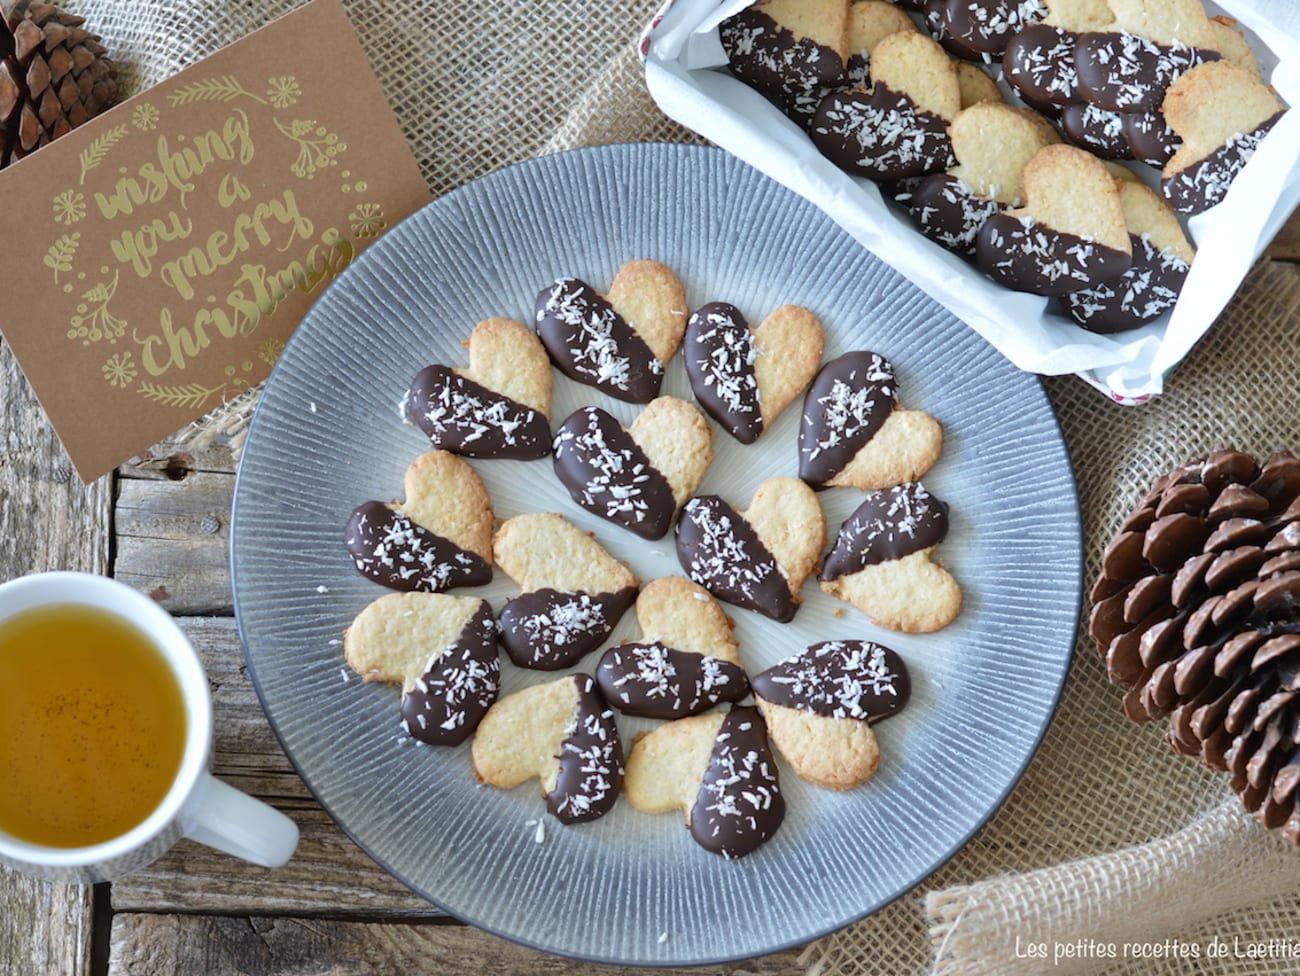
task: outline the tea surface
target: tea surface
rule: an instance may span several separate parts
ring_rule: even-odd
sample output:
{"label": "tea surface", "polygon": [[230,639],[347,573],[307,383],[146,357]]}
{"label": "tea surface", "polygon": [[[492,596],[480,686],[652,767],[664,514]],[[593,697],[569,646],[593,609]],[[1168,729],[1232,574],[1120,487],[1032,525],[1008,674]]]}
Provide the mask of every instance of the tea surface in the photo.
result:
{"label": "tea surface", "polygon": [[0,831],[30,843],[59,848],[82,847],[115,838],[142,822],[165,796],[179,769],[187,731],[185,706],[176,677],[148,635],[107,611],[75,605],[50,605],[24,611],[0,623]]}

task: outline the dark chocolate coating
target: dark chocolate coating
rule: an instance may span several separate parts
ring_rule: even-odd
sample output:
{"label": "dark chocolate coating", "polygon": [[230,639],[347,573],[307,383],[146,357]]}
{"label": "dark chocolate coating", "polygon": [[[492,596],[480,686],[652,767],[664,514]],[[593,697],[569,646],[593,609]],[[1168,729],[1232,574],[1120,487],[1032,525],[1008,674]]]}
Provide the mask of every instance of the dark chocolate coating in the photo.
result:
{"label": "dark chocolate coating", "polygon": [[535,320],[538,334],[552,361],[563,373],[576,381],[596,388],[620,400],[646,404],[658,395],[663,380],[663,367],[645,342],[593,287],[575,278],[561,278],[540,292],[535,306]]}
{"label": "dark chocolate coating", "polygon": [[753,335],[743,314],[729,303],[715,302],[701,307],[689,318],[683,341],[683,358],[692,390],[701,407],[733,437],[744,444],[754,443],[762,433],[763,423],[759,405],[759,391],[754,369],[757,347]]}
{"label": "dark chocolate coating", "polygon": [[1250,160],[1263,138],[1283,114],[1279,112],[1253,131],[1235,136],[1226,144],[1202,159],[1162,179],[1161,186],[1165,198],[1176,211],[1189,214],[1197,214],[1209,209],[1223,200],[1236,176]]}
{"label": "dark chocolate coating", "polygon": [[1078,34],[1045,24],[1033,24],[1014,35],[1007,43],[1003,60],[1004,77],[1013,90],[1032,107],[1052,107],[1058,112],[1063,107],[1081,100],[1082,96],[1077,92],[1077,77],[1074,64],[1074,50]]}
{"label": "dark chocolate coating", "polygon": [[805,395],[798,446],[800,478],[816,489],[823,489],[833,477],[845,468],[880,428],[893,410],[895,402],[895,375],[892,365],[877,353],[855,350],[830,361],[821,368]]}
{"label": "dark chocolate coating", "polygon": [[1048,12],[1041,0],[943,0],[942,8],[943,36],[941,42],[946,49],[960,57],[973,61],[987,61],[1000,60],[1010,39],[1018,32],[1042,19]]}
{"label": "dark chocolate coating", "polygon": [[573,824],[597,819],[612,809],[620,793],[624,772],[623,750],[614,714],[601,697],[591,676],[580,673],[572,676],[579,693],[579,703],[572,731],[563,741],[559,758],[560,766],[555,789],[546,796],[548,811],[564,824]]}
{"label": "dark chocolate coating", "polygon": [[389,588],[404,591],[440,592],[455,586],[474,586],[489,582],[492,577],[492,568],[481,556],[463,549],[447,539],[414,522],[407,516],[377,501],[369,501],[357,507],[350,516],[345,533],[345,544],[355,566],[360,573]]}
{"label": "dark chocolate coating", "polygon": [[408,392],[407,409],[409,417],[429,438],[434,447],[468,457],[530,459],[543,457],[549,452],[551,437],[547,418],[531,408],[454,372],[451,368],[436,364],[424,368],[414,379]]}
{"label": "dark chocolate coating", "polygon": [[679,561],[691,579],[722,600],[743,608],[754,610],[782,623],[792,620],[797,608],[786,579],[775,559],[750,525],[726,502],[714,494],[691,499],[684,508],[676,530],[676,545]]}
{"label": "dark chocolate coating", "polygon": [[500,685],[500,668],[497,627],[488,602],[481,601],[480,606],[455,641],[431,663],[424,675],[417,680],[414,688],[402,697],[401,711],[404,726],[415,739],[434,745],[456,745],[469,737],[498,696]]}
{"label": "dark chocolate coating", "polygon": [[777,767],[767,739],[766,725],[755,707],[733,707],[724,719],[715,739],[707,770],[689,820],[690,835],[705,849],[728,858],[739,858],[751,853],[774,835],[784,819],[785,803],[780,791]]}
{"label": "dark chocolate coating", "polygon": [[1169,85],[1190,68],[1207,61],[1220,59],[1217,52],[1180,45],[1176,46],[1162,45],[1133,34],[1116,32],[1088,32],[1079,35],[1075,48],[1075,62],[1079,92],[1088,101],[1107,110],[1125,112],[1158,110]]}
{"label": "dark chocolate coating", "polygon": [[589,406],[577,409],[559,426],[554,442],[554,470],[576,503],[594,514],[624,527],[645,539],[657,539],[668,533],[677,505],[667,478],[652,465],[642,449],[616,419],[598,407]]}
{"label": "dark chocolate coating", "polygon": [[859,506],[841,526],[834,545],[823,566],[821,580],[830,581],[859,571],[868,566],[902,558],[940,543],[946,536],[949,527],[948,506],[928,492],[920,483],[911,482],[893,488],[869,492]]}
{"label": "dark chocolate coating", "polygon": [[880,181],[890,181],[947,170],[954,162],[947,120],[917,107],[908,95],[891,91],[886,85],[878,84],[869,92],[860,89],[832,92],[818,106],[810,132],[813,141],[824,155],[842,169]]}
{"label": "dark chocolate coating", "polygon": [[935,174],[923,179],[913,191],[909,203],[909,212],[921,233],[946,248],[965,255],[973,255],[978,231],[988,217],[1005,209],[998,201],[978,196],[970,186],[960,179],[949,174]]}
{"label": "dark chocolate coating", "polygon": [[818,643],[755,676],[752,683],[755,695],[770,703],[803,710],[826,717],[874,722],[890,717],[903,709],[910,698],[911,683],[907,668],[901,657],[891,648],[866,640],[836,640]]}
{"label": "dark chocolate coating", "polygon": [[791,30],[779,24],[767,13],[751,7],[720,23],[719,34],[732,73],[750,85],[781,95],[802,89],[831,86],[842,83],[845,66],[839,53],[806,37],[796,37]]}
{"label": "dark chocolate coating", "polygon": [[1124,133],[1134,158],[1161,170],[1182,144],[1182,140],[1167,124],[1163,115],[1158,111],[1122,113]]}
{"label": "dark chocolate coating", "polygon": [[1067,294],[1061,298],[1067,313],[1084,328],[1097,333],[1110,334],[1140,327],[1174,307],[1190,267],[1179,258],[1157,249],[1143,238],[1130,234],[1134,259],[1129,269],[1118,277],[1089,289]]}
{"label": "dark chocolate coating", "polygon": [[505,603],[500,614],[501,639],[513,663],[520,667],[543,671],[564,669],[601,645],[636,598],[637,591],[634,587],[611,593],[561,592],[549,587],[521,594]]}
{"label": "dark chocolate coating", "polygon": [[607,701],[625,714],[660,719],[674,719],[702,713],[722,701],[735,702],[745,697],[751,689],[744,670],[735,664],[710,655],[668,647],[658,641],[651,643],[625,643],[607,650],[599,662],[595,676]]}
{"label": "dark chocolate coating", "polygon": [[1062,130],[1071,142],[1094,153],[1101,158],[1112,160],[1127,160],[1133,158],[1132,150],[1124,128],[1125,114],[1102,109],[1090,103],[1067,105],[1062,111],[1060,118]]}
{"label": "dark chocolate coating", "polygon": [[1058,295],[1093,286],[1123,273],[1131,263],[1131,256],[1119,250],[1087,241],[1076,235],[1059,231],[1026,217],[1015,217],[1003,212],[986,220],[977,237],[976,257],[979,267],[995,281],[1014,290],[1043,295]]}

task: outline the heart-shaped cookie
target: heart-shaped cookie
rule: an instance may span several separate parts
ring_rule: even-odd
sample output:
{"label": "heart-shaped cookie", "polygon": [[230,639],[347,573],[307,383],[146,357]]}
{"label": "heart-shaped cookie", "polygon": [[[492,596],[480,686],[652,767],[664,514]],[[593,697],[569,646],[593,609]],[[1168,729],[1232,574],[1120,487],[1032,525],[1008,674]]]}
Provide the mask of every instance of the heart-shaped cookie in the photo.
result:
{"label": "heart-shaped cookie", "polygon": [[870,724],[898,713],[909,700],[911,684],[906,665],[893,649],[865,640],[834,640],[816,644],[755,676],[753,685],[756,702],[766,721],[771,740],[801,778],[832,790],[853,789],[871,777],[879,766],[880,750]]}
{"label": "heart-shaped cookie", "polygon": [[491,581],[491,532],[494,518],[486,488],[468,463],[445,451],[429,451],[416,458],[407,468],[404,479],[405,501],[399,503],[365,502],[352,511],[345,533],[345,545],[359,573],[396,590],[434,592],[457,586],[475,586]]}
{"label": "heart-shaped cookie", "polygon": [[646,814],[685,810],[691,837],[705,849],[728,858],[740,858],[752,852],[776,834],[785,816],[785,802],[780,789],[777,767],[769,746],[763,718],[754,707],[733,707],[730,712],[699,715],[669,722],[636,740],[629,755],[625,785],[628,802]]}
{"label": "heart-shaped cookie", "polygon": [[551,398],[551,371],[547,355],[536,335],[520,323],[503,317],[479,322],[468,341],[469,367],[461,369],[438,364],[426,367],[412,380],[406,404],[407,415],[430,439],[434,447],[471,457],[532,459],[544,456],[550,449],[549,415]]}
{"label": "heart-shaped cookie", "polygon": [[870,493],[841,527],[819,579],[822,590],[854,606],[881,626],[907,633],[928,633],[944,627],[955,619],[961,608],[961,590],[952,575],[933,559],[935,550],[948,533],[948,508],[917,482]]}
{"label": "heart-shaped cookie", "polygon": [[415,739],[434,745],[457,745],[470,735],[497,698],[501,679],[496,622],[486,600],[440,594],[411,592],[384,595],[367,606],[344,633],[344,652],[349,665],[362,679],[402,685],[401,717],[404,730]]}
{"label": "heart-shaped cookie", "polygon": [[919,32],[897,32],[880,41],[872,53],[872,89],[856,88],[829,93],[819,104],[810,128],[811,138],[823,154],[843,170],[887,182],[945,170],[953,163],[948,124],[961,108],[961,92],[955,68],[938,44]]}
{"label": "heart-shaped cookie", "polygon": [[942,41],[945,48],[957,56],[972,61],[1000,61],[1010,39],[1017,33],[1027,27],[1037,23],[1048,14],[1042,0],[941,0],[939,8]]}
{"label": "heart-shaped cookie", "polygon": [[1123,112],[1159,110],[1168,87],[1182,74],[1199,63],[1221,58],[1217,48],[1220,35],[1199,0],[1108,0],[1116,18],[1104,31],[1088,31],[1079,36],[1074,53],[1079,94],[1102,109]]}
{"label": "heart-shaped cookie", "polygon": [[799,441],[799,477],[815,488],[837,487],[880,488],[919,478],[937,461],[942,449],[942,426],[929,414],[902,408],[896,400],[896,378],[892,365],[877,353],[855,350],[823,365],[805,397]]}
{"label": "heart-shaped cookie", "polygon": [[1053,128],[1042,117],[1030,111],[995,102],[982,102],[960,111],[949,128],[957,164],[945,174],[935,174],[923,179],[913,191],[908,210],[924,235],[946,247],[962,253],[973,253],[979,229],[987,218],[1005,207],[1021,204],[1024,192],[1022,176],[1025,164],[1045,145],[1060,141]]}
{"label": "heart-shaped cookie", "polygon": [[643,260],[624,263],[611,285],[608,296],[601,295],[594,287],[574,277],[559,278],[539,294],[534,312],[538,336],[555,365],[567,376],[626,402],[647,403],[659,395],[665,366],[675,353],[685,327],[687,308],[683,285],[671,270],[658,262]]}
{"label": "heart-shaped cookie", "polygon": [[1203,212],[1221,202],[1236,177],[1286,108],[1278,98],[1253,72],[1230,61],[1216,61],[1191,69],[1170,87],[1162,106],[1164,117],[1183,142],[1162,171],[1161,188],[1168,202],[1178,211],[1191,214]]}
{"label": "heart-shaped cookie", "polygon": [[712,429],[696,407],[676,397],[660,397],[645,407],[627,430],[605,410],[591,406],[577,409],[558,428],[553,445],[555,473],[579,506],[644,538],[657,539],[666,534],[677,511],[699,484],[712,458]]}
{"label": "heart-shaped cookie", "polygon": [[1134,254],[1133,264],[1122,275],[1094,287],[1062,296],[1062,302],[1068,314],[1084,328],[1101,333],[1112,333],[1137,328],[1172,309],[1176,303],[1195,253],[1174,213],[1155,192],[1141,182],[1125,182],[1119,191]]}
{"label": "heart-shaped cookie", "polygon": [[719,24],[719,37],[727,56],[730,70],[739,78],[781,100],[795,93],[822,88],[842,82],[847,57],[849,5],[847,0],[761,0]]}
{"label": "heart-shaped cookie", "polygon": [[1104,163],[1085,150],[1065,145],[1050,145],[1037,152],[1024,169],[1025,206],[989,217],[977,236],[976,255],[978,266],[993,280],[1009,288],[1041,295],[1058,295],[1093,286],[1122,274],[1132,263],[1132,251],[1120,201],[1117,182]]}
{"label": "heart-shaped cookie", "polygon": [[623,778],[623,749],[614,715],[606,706],[591,676],[579,673],[530,687],[501,698],[481,721],[472,745],[473,773],[478,782],[509,790],[537,777],[549,812],[564,824],[592,821],[606,814],[617,801]]}
{"label": "heart-shaped cookie", "polygon": [[718,495],[694,497],[684,508],[676,530],[677,555],[689,577],[721,600],[758,612],[783,623],[792,620],[800,603],[799,590],[814,569],[826,538],[825,518],[815,494],[799,479],[777,476],[760,483],[747,510],[738,512]]}
{"label": "heart-shaped cookie", "polygon": [[752,444],[805,388],[818,368],[824,345],[824,334],[819,321],[807,308],[787,304],[772,311],[757,329],[751,330],[744,315],[730,303],[715,302],[701,307],[690,316],[683,343],[683,355],[690,384],[700,406],[730,434],[743,444]]}
{"label": "heart-shaped cookie", "polygon": [[556,514],[524,514],[505,521],[493,540],[493,553],[499,567],[522,588],[522,594],[506,602],[500,613],[501,639],[512,661],[520,667],[542,670],[556,670],[567,667],[602,643],[637,596],[638,579],[626,566],[613,558],[595,539]]}
{"label": "heart-shaped cookie", "polygon": [[731,621],[705,589],[681,577],[664,577],[646,584],[636,602],[636,614],[643,634],[640,640],[611,648],[602,657],[594,675],[607,701],[627,714],[672,720],[706,711],[718,703],[739,701],[749,693],[749,684],[741,663]]}

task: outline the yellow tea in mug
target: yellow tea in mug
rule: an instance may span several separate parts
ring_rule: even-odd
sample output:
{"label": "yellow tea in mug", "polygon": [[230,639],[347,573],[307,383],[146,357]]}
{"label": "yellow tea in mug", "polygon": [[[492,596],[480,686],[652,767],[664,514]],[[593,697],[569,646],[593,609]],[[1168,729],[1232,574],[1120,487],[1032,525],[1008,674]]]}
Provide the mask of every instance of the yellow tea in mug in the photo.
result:
{"label": "yellow tea in mug", "polygon": [[165,797],[179,769],[187,732],[186,712],[178,680],[161,652],[144,632],[110,612],[79,604],[37,606],[0,622],[0,831],[25,842],[60,848],[89,846],[121,835],[141,823]]}

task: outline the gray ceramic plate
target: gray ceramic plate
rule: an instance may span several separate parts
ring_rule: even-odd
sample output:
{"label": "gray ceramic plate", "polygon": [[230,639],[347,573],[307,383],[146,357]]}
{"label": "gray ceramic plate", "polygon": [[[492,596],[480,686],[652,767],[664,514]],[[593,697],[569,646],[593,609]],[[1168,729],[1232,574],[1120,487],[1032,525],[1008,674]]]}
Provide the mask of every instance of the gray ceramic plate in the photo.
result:
{"label": "gray ceramic plate", "polygon": [[[270,721],[304,780],[343,829],[392,874],[451,914],[508,938],[564,955],[629,964],[691,964],[754,956],[809,941],[878,909],[923,880],[961,846],[1001,803],[1029,761],[1053,712],[1070,659],[1080,599],[1081,546],[1074,484],[1058,427],[1037,379],[1017,371],[981,339],[856,244],[811,205],[719,150],[640,144],[579,151],[523,163],[453,191],[386,234],[322,296],[284,351],[262,398],[244,453],[235,499],[232,550],[235,602],[247,659]],[[838,795],[806,784],[781,765],[788,816],[777,837],[748,858],[730,863],[693,845],[680,816],[645,816],[623,802],[601,821],[566,829],[548,817],[534,783],[507,793],[474,785],[467,746],[439,750],[410,743],[398,730],[398,689],[361,683],[345,669],[339,638],[355,614],[383,591],[353,570],[342,545],[343,525],[356,503],[400,497],[403,469],[428,443],[396,409],[414,372],[429,362],[464,363],[462,343],[476,321],[501,314],[528,321],[537,291],[558,275],[573,274],[604,288],[623,261],[642,256],[664,261],[682,276],[692,308],[714,299],[736,303],[754,322],[786,301],[813,308],[827,328],[827,358],[852,349],[871,348],[895,362],[903,404],[937,415],[947,430],[944,455],[925,483],[951,506],[952,530],[940,553],[965,590],[965,606],[957,623],[932,636],[891,635],[807,584],[805,604],[788,627],[733,610],[746,662],[753,672],[819,639],[860,636],[890,643],[910,663],[915,693],[909,709],[877,727],[884,757],[880,772],[860,789]],[[474,461],[489,488],[498,519],[527,511],[560,511],[598,537],[645,580],[679,571],[670,539],[651,545],[579,511],[544,462]],[[715,459],[701,488],[744,506],[761,479],[795,472],[796,406],[750,448],[717,433]],[[636,411],[557,377],[553,426],[582,403],[601,403],[627,423]],[[857,491],[822,494],[832,532],[860,500]],[[497,607],[517,590],[501,575],[478,592]],[[505,692],[554,676],[521,672],[505,661]],[[665,392],[690,397],[679,357],[670,367]],[[649,723],[621,719],[625,741]],[[630,612],[613,639],[636,633]]]}

